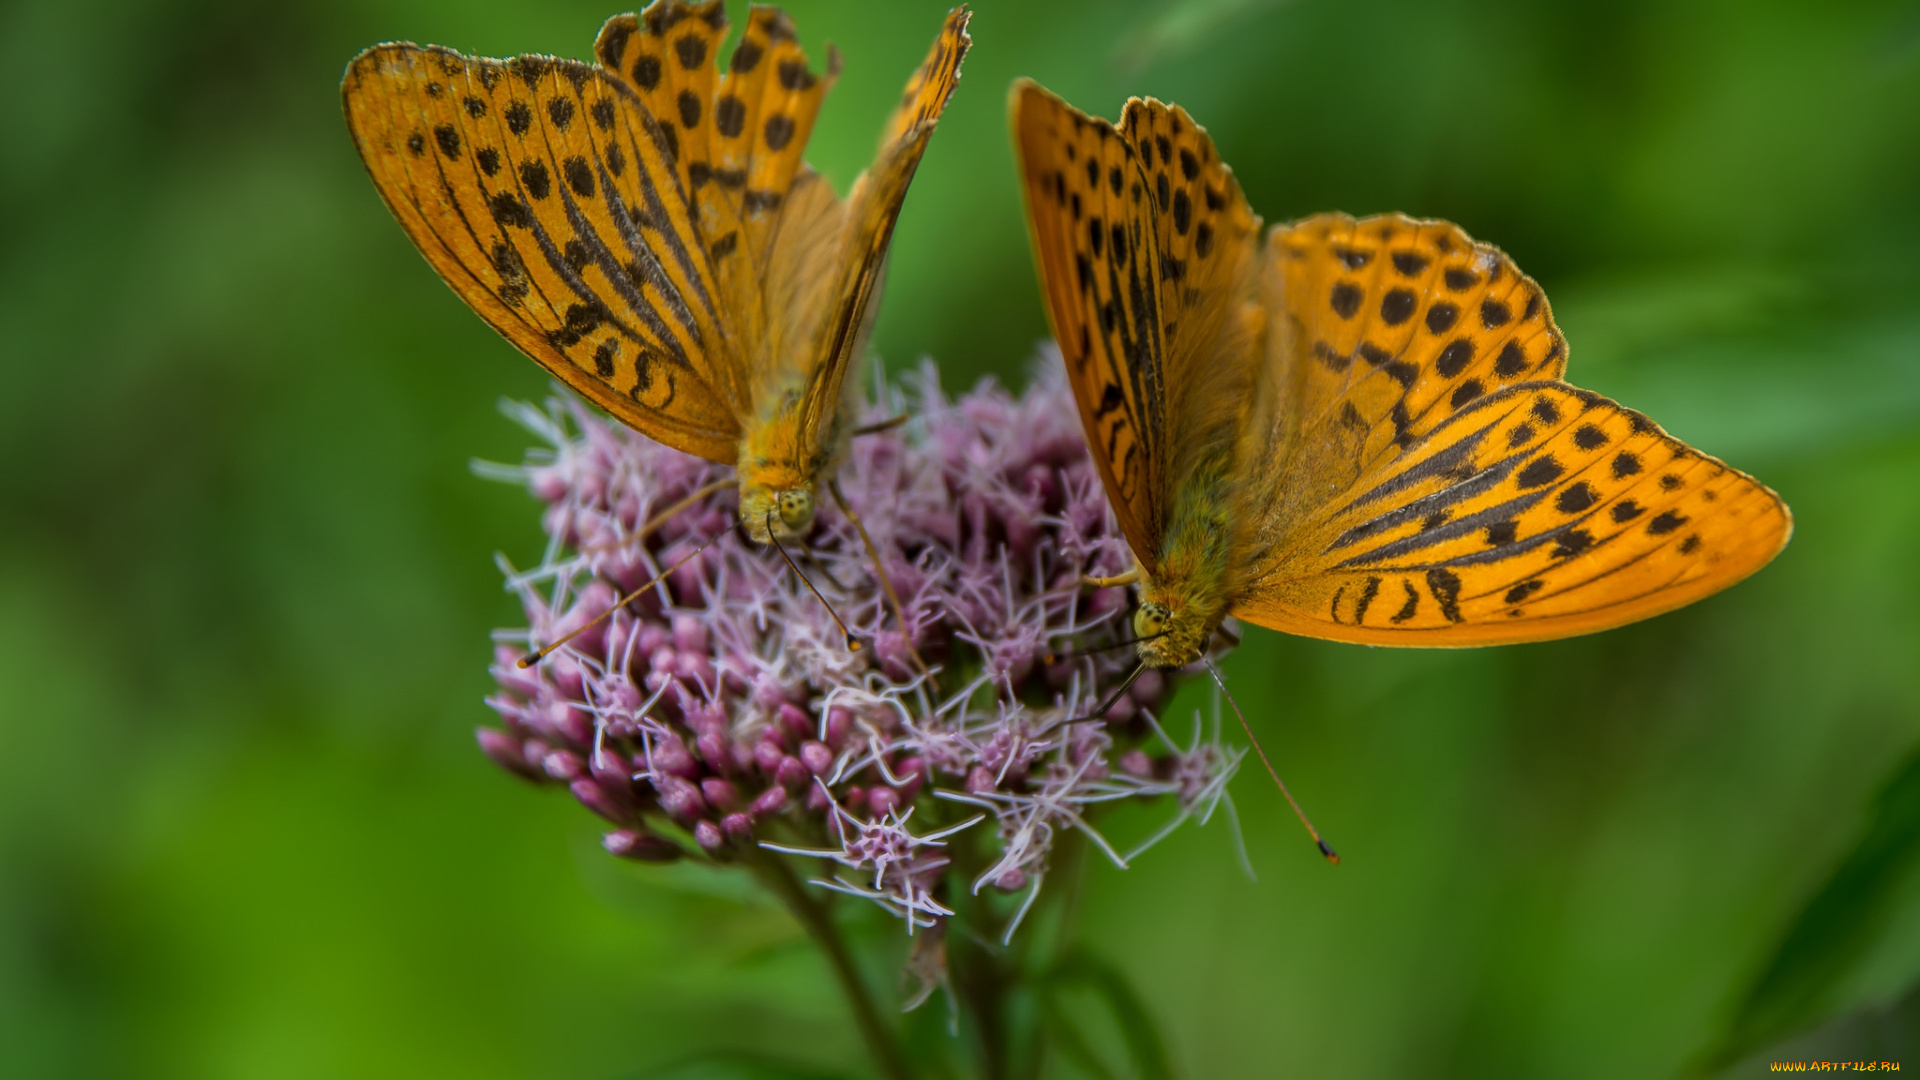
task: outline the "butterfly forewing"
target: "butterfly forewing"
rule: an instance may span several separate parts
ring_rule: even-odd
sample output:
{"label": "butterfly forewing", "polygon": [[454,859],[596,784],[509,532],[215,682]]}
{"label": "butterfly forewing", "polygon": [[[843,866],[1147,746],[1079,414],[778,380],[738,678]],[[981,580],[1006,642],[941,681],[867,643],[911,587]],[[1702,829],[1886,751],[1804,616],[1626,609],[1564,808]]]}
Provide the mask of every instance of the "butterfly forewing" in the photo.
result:
{"label": "butterfly forewing", "polygon": [[844,374],[870,332],[891,239],[908,190],[937,122],[958,82],[961,64],[972,42],[967,32],[970,10],[960,6],[950,11],[926,57],[910,78],[902,99],[887,123],[873,167],[856,180],[847,200],[834,282],[813,335],[811,354],[819,359],[820,368],[809,378],[801,414],[803,425],[823,432],[840,396]]}
{"label": "butterfly forewing", "polygon": [[1041,283],[1090,443],[1118,518],[1137,558],[1150,567],[1158,553],[1184,457],[1208,441],[1223,419],[1245,405],[1246,365],[1221,362],[1254,327],[1245,319],[1257,222],[1207,136],[1183,111],[1147,99],[1129,101],[1119,130],[1103,119],[1086,116],[1031,82],[1015,87],[1013,126]]}
{"label": "butterfly forewing", "polygon": [[591,66],[534,55],[504,62],[464,57],[449,50],[397,44],[372,48],[352,62],[342,88],[348,124],[376,186],[411,238],[446,281],[498,331],[556,376],[624,421],[666,444],[718,461],[732,461],[745,389],[726,347],[713,277],[656,125],[626,88]]}

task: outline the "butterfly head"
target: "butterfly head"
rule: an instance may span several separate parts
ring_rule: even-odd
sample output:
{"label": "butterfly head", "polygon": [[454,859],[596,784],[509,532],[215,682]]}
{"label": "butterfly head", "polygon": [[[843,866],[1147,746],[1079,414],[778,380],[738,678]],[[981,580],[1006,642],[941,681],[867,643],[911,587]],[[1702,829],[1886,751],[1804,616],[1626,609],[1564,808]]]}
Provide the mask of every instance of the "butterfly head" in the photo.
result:
{"label": "butterfly head", "polygon": [[[1143,599],[1133,615],[1133,629],[1138,642],[1138,655],[1146,665],[1156,668],[1184,667],[1200,658],[1213,629],[1206,616],[1193,605],[1170,603],[1166,600],[1149,597]],[[1210,620],[1217,625],[1218,618]]]}
{"label": "butterfly head", "polygon": [[803,538],[811,529],[815,514],[815,505],[812,491],[804,487],[781,489],[743,484],[740,493],[739,514],[742,525],[752,540],[763,545],[773,538],[789,541]]}

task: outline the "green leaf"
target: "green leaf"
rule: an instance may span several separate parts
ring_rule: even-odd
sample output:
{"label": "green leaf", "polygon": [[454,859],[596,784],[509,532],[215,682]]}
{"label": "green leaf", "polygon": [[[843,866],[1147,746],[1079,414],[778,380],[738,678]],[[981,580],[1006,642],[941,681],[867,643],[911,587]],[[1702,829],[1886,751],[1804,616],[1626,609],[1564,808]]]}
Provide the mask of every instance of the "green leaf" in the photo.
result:
{"label": "green leaf", "polygon": [[[1166,1055],[1165,1044],[1147,1009],[1121,973],[1112,966],[1085,953],[1077,952],[1067,955],[1040,979],[1049,1025],[1048,1038],[1065,1055],[1098,1077],[1132,1076],[1142,1080],[1171,1080],[1173,1073]],[[1120,1035],[1133,1068],[1125,1073],[1117,1073],[1095,1052],[1064,1005],[1063,994],[1073,990],[1086,990],[1105,1006]]]}
{"label": "green leaf", "polygon": [[1842,1005],[1838,995],[1881,941],[1909,875],[1920,858],[1920,752],[1896,769],[1874,801],[1866,832],[1817,893],[1804,905],[1718,1043],[1701,1061],[1701,1071],[1712,1072],[1825,1019]]}

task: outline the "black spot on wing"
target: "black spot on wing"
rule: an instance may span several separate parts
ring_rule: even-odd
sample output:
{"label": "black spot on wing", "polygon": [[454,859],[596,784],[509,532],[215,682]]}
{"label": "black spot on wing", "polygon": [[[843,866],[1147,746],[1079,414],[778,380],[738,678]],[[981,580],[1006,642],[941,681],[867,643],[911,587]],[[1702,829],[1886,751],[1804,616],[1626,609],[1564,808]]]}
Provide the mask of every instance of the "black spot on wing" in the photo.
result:
{"label": "black spot on wing", "polygon": [[1522,582],[1509,589],[1504,598],[1505,602],[1509,604],[1519,604],[1543,587],[1544,582],[1535,579]]}
{"label": "black spot on wing", "polygon": [[763,128],[763,133],[767,146],[776,153],[782,150],[790,141],[794,132],[794,124],[791,118],[783,114],[776,114],[767,119]]}
{"label": "black spot on wing", "polygon": [[1410,581],[1402,578],[1402,584],[1405,590],[1406,598],[1402,607],[1395,615],[1391,616],[1389,621],[1395,624],[1406,622],[1417,614],[1420,598],[1418,593]]}
{"label": "black spot on wing", "polygon": [[1379,592],[1383,579],[1375,575],[1370,575],[1366,580],[1361,594],[1356,603],[1354,622],[1357,626],[1364,622],[1366,612]]}
{"label": "black spot on wing", "polygon": [[1599,496],[1587,482],[1581,481],[1563,490],[1556,499],[1555,505],[1560,512],[1568,514],[1577,513],[1586,509],[1598,501]]}
{"label": "black spot on wing", "polygon": [[1647,532],[1651,535],[1665,535],[1677,529],[1690,519],[1685,515],[1673,510],[1669,510],[1659,515],[1647,524]]}
{"label": "black spot on wing", "polygon": [[524,136],[530,128],[532,121],[532,112],[524,101],[516,100],[510,103],[503,114],[506,120],[509,130],[516,136]]}
{"label": "black spot on wing", "polygon": [[1511,378],[1525,369],[1527,362],[1524,353],[1516,342],[1509,340],[1504,346],[1496,359],[1494,367],[1496,374],[1504,378]]}
{"label": "black spot on wing", "polygon": [[1457,376],[1472,361],[1475,351],[1472,342],[1464,337],[1451,342],[1443,349],[1435,363],[1435,370],[1444,377],[1449,378]]}
{"label": "black spot on wing", "polygon": [[644,91],[651,91],[657,87],[661,79],[663,72],[661,61],[657,56],[643,55],[635,60],[631,72],[632,80]]}
{"label": "black spot on wing", "polygon": [[675,53],[683,68],[690,71],[698,69],[705,61],[707,54],[707,43],[696,34],[690,34],[680,38],[674,45]]}
{"label": "black spot on wing", "polygon": [[1462,580],[1454,573],[1444,568],[1437,568],[1428,571],[1426,578],[1429,589],[1441,609],[1443,616],[1452,622],[1458,623],[1464,621],[1457,605]]}
{"label": "black spot on wing", "polygon": [[1517,474],[1516,481],[1523,490],[1543,486],[1551,483],[1564,473],[1564,469],[1552,455],[1544,455],[1531,462]]}
{"label": "black spot on wing", "polygon": [[1350,319],[1357,313],[1364,294],[1358,286],[1349,282],[1339,282],[1334,285],[1331,292],[1330,301],[1333,310],[1343,319]]}
{"label": "black spot on wing", "polygon": [[1558,535],[1551,556],[1557,559],[1567,558],[1586,550],[1595,543],[1591,533],[1582,529],[1568,529]]}
{"label": "black spot on wing", "polygon": [[530,197],[537,201],[546,199],[551,191],[551,179],[550,174],[544,162],[536,159],[523,163],[519,170],[520,179]]}
{"label": "black spot on wing", "polygon": [[1411,291],[1404,289],[1395,289],[1388,292],[1381,302],[1380,311],[1381,318],[1390,326],[1397,326],[1407,321],[1412,315],[1417,305],[1417,300]]}

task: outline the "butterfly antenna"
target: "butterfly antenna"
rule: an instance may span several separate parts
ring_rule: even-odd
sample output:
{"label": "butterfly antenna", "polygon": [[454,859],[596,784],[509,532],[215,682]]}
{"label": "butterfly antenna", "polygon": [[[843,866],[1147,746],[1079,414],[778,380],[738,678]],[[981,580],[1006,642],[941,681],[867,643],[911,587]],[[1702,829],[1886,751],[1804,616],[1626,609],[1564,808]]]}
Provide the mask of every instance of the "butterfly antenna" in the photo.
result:
{"label": "butterfly antenna", "polygon": [[1144,661],[1137,665],[1120,686],[1116,688],[1094,712],[1073,722],[1104,719],[1108,711],[1131,687],[1140,676],[1149,668]]}
{"label": "butterfly antenna", "polygon": [[820,602],[843,635],[849,652],[858,652],[863,646],[860,640],[846,625],[825,597],[799,567],[785,548],[773,530],[773,513],[770,509],[767,515],[768,538],[781,555],[792,571],[807,587]]}
{"label": "butterfly antenna", "polygon": [[625,537],[583,549],[588,553],[603,553],[646,540],[667,521],[719,491],[738,486],[738,478],[727,478],[706,484],[648,519],[636,532]]}
{"label": "butterfly antenna", "polygon": [[1227,699],[1263,764],[1324,857],[1331,863],[1338,865],[1341,859],[1336,851],[1322,838],[1278,774],[1212,660],[1208,658],[1204,662],[1210,674]]}
{"label": "butterfly antenna", "polygon": [[854,428],[851,434],[856,437],[880,433],[904,425],[910,418],[910,414],[903,413],[887,419]]}
{"label": "butterfly antenna", "polygon": [[[932,672],[921,657],[907,634],[907,622],[902,605],[895,589],[881,562],[880,556],[861,519],[851,508],[835,478],[829,482],[828,489],[840,511],[853,525],[868,553],[874,572],[880,583],[889,604],[901,629],[902,638],[916,667],[927,679],[935,693],[939,693],[939,685]],[[886,423],[891,424],[906,421],[903,415]]]}
{"label": "butterfly antenna", "polygon": [[527,657],[518,660],[517,666],[522,669],[531,667],[584,632],[608,618],[611,614],[659,584],[662,580],[699,555],[719,537],[710,539],[644,584],[620,599],[593,619]]}
{"label": "butterfly antenna", "polygon": [[1164,635],[1164,632],[1144,637],[1132,638],[1100,646],[1059,653],[1049,651],[1043,654],[1043,663],[1049,666],[1066,661],[1107,652],[1153,640]]}

